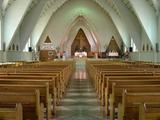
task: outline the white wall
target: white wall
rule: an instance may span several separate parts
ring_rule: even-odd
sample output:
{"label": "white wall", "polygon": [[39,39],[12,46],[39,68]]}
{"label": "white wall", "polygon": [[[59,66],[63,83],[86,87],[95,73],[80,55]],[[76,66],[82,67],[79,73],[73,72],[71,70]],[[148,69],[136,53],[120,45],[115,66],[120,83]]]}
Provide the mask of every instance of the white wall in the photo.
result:
{"label": "white wall", "polygon": [[[159,12],[158,21],[158,30],[160,33],[160,14]],[[157,44],[158,42],[160,47],[160,34],[158,33],[157,39],[158,37],[157,42]]]}
{"label": "white wall", "polygon": [[6,62],[6,53],[2,51],[0,51],[0,62]]}
{"label": "white wall", "polygon": [[21,48],[19,49],[23,50],[29,38],[30,36],[31,38],[31,34],[40,16],[40,14],[43,8],[46,1],[47,0],[39,0],[37,4],[28,12],[24,18],[24,19],[20,27],[20,32]]}
{"label": "white wall", "polygon": [[[8,46],[12,46],[14,42],[15,47],[15,49],[18,44],[20,50],[21,41],[20,38],[20,32],[18,28],[13,38],[13,40],[10,44],[10,45]],[[13,47],[11,47],[11,48],[12,48]]]}
{"label": "white wall", "polygon": [[134,52],[130,53],[130,60],[135,61],[154,61],[154,52]]}
{"label": "white wall", "polygon": [[32,54],[34,53],[30,52],[26,52],[14,51],[13,51],[8,51],[6,54],[6,58],[8,62],[13,61],[32,61],[33,57],[32,59]]}
{"label": "white wall", "polygon": [[142,30],[141,34],[142,32],[141,37],[141,43],[142,41],[141,46],[141,52],[144,44],[145,46],[145,52],[146,50],[146,45],[148,44],[150,49],[151,45],[152,46],[150,41],[145,31],[144,30],[143,28]]}
{"label": "white wall", "polygon": [[159,62],[160,64],[160,53],[158,53],[157,56],[157,62]]}
{"label": "white wall", "polygon": [[155,48],[155,44],[157,41],[157,25],[158,25],[157,23],[158,21],[155,10],[154,9],[147,1],[148,0],[129,0],[139,20],[145,31],[146,32],[149,39],[153,46],[153,48]]}
{"label": "white wall", "polygon": [[1,16],[1,12],[0,14],[0,50],[2,50],[2,25]]}
{"label": "white wall", "polygon": [[0,10],[0,50],[3,50],[3,44],[2,46],[3,42],[3,38],[4,34],[3,36],[4,31],[3,33],[4,30],[3,28],[4,24],[3,26],[4,19],[2,15],[3,15],[2,10]]}
{"label": "white wall", "polygon": [[12,39],[18,27],[23,19],[24,16],[27,10],[27,9],[32,1],[33,0],[16,0],[16,2],[15,0],[7,10],[4,17],[4,40],[6,44],[7,49],[8,47],[8,46]]}
{"label": "white wall", "polygon": [[133,15],[133,11],[131,11],[127,6],[126,8],[125,2],[124,4],[121,0],[117,0],[116,2],[115,0],[115,3],[117,7],[117,8],[119,11],[122,21],[124,21],[124,22],[126,25],[127,29],[129,33],[130,38],[132,37],[133,40],[138,50],[140,50],[141,46],[141,25],[138,20],[137,16],[134,14]]}
{"label": "white wall", "polygon": [[92,26],[92,28],[96,30],[96,34],[99,41],[100,41],[101,51],[105,51],[104,46],[106,43],[108,46],[110,39],[111,41],[111,37],[114,36],[120,47],[121,39],[121,38],[114,24],[108,14],[104,12],[104,11],[100,6],[93,2],[89,0],[84,0],[78,1],[73,0],[69,1],[63,6],[53,15],[48,24],[40,39],[40,41],[44,41],[45,40],[47,35],[52,39],[55,46],[59,46],[60,43],[66,36],[67,31],[70,26],[76,18],[80,15],[84,16],[90,23]]}
{"label": "white wall", "polygon": [[0,51],[0,62],[5,62],[20,61],[32,61],[33,59],[33,53],[31,52],[23,52],[17,51],[19,52],[15,51],[8,51],[6,52]]}
{"label": "white wall", "polygon": [[157,63],[160,62],[160,52],[156,53],[158,52],[134,52],[130,53],[130,60],[135,61],[148,61]]}

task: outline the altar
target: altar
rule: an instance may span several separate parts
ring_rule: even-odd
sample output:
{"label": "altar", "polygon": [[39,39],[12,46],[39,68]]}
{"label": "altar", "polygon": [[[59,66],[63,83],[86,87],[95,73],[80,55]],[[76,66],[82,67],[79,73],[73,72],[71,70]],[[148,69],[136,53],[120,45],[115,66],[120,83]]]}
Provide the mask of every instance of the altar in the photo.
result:
{"label": "altar", "polygon": [[119,56],[118,52],[109,52],[108,55],[110,57],[118,57]]}
{"label": "altar", "polygon": [[84,52],[76,52],[74,53],[74,57],[79,58],[86,58],[87,56],[87,52],[83,51]]}

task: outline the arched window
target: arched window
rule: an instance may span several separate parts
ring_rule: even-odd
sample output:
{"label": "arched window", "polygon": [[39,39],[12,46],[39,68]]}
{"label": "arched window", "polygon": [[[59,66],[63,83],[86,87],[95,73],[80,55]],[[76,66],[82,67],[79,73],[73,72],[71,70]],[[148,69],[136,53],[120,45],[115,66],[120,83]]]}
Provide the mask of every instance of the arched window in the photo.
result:
{"label": "arched window", "polygon": [[149,51],[149,44],[147,44],[146,49],[146,51]]}
{"label": "arched window", "polygon": [[24,50],[23,48],[23,52],[28,52],[29,51],[29,47],[31,47],[31,39],[29,38],[26,44]]}
{"label": "arched window", "polygon": [[138,51],[136,46],[133,40],[133,38],[131,38],[131,47],[133,48],[133,52],[134,52]]}
{"label": "arched window", "polygon": [[15,46],[13,42],[12,48],[13,52],[15,50]]}
{"label": "arched window", "polygon": [[10,51],[11,50],[11,46],[10,45],[8,50]]}
{"label": "arched window", "polygon": [[153,51],[153,49],[151,45],[150,47],[150,51]]}
{"label": "arched window", "polygon": [[17,43],[16,48],[16,50],[19,51],[19,47]]}
{"label": "arched window", "polygon": [[128,51],[128,49],[125,45],[124,48],[124,52]]}

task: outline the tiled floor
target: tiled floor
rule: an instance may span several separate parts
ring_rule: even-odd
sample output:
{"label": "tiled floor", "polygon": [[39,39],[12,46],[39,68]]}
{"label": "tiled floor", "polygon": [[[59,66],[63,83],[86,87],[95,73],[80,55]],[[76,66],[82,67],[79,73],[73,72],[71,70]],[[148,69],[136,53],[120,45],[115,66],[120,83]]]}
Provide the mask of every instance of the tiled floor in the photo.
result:
{"label": "tiled floor", "polygon": [[70,83],[70,85],[67,91],[66,95],[59,106],[57,106],[57,110],[56,115],[57,113],[56,120],[107,120],[104,113],[102,108],[100,105],[96,96],[96,94],[87,76],[85,68],[85,61],[83,60],[78,60],[77,59],[76,70]]}

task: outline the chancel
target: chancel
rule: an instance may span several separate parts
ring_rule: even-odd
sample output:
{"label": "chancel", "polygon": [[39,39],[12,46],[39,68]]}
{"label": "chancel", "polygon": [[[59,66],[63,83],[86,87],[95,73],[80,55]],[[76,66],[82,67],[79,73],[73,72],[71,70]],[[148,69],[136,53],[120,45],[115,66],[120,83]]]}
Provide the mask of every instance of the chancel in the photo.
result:
{"label": "chancel", "polygon": [[118,52],[112,51],[111,50],[108,54],[108,56],[118,57],[119,56]]}
{"label": "chancel", "polygon": [[83,51],[84,52],[80,52],[76,51],[74,54],[74,56],[79,58],[86,57],[87,57],[87,52]]}
{"label": "chancel", "polygon": [[160,120],[160,51],[159,47],[160,41],[160,0],[0,0],[0,120]]}
{"label": "chancel", "polygon": [[70,52],[74,53],[74,56],[77,57],[81,58],[82,57],[87,57],[87,53],[91,51],[91,46],[88,40],[88,39],[85,34],[83,30],[81,29],[83,28],[80,28],[72,44],[71,49],[72,51]]}

